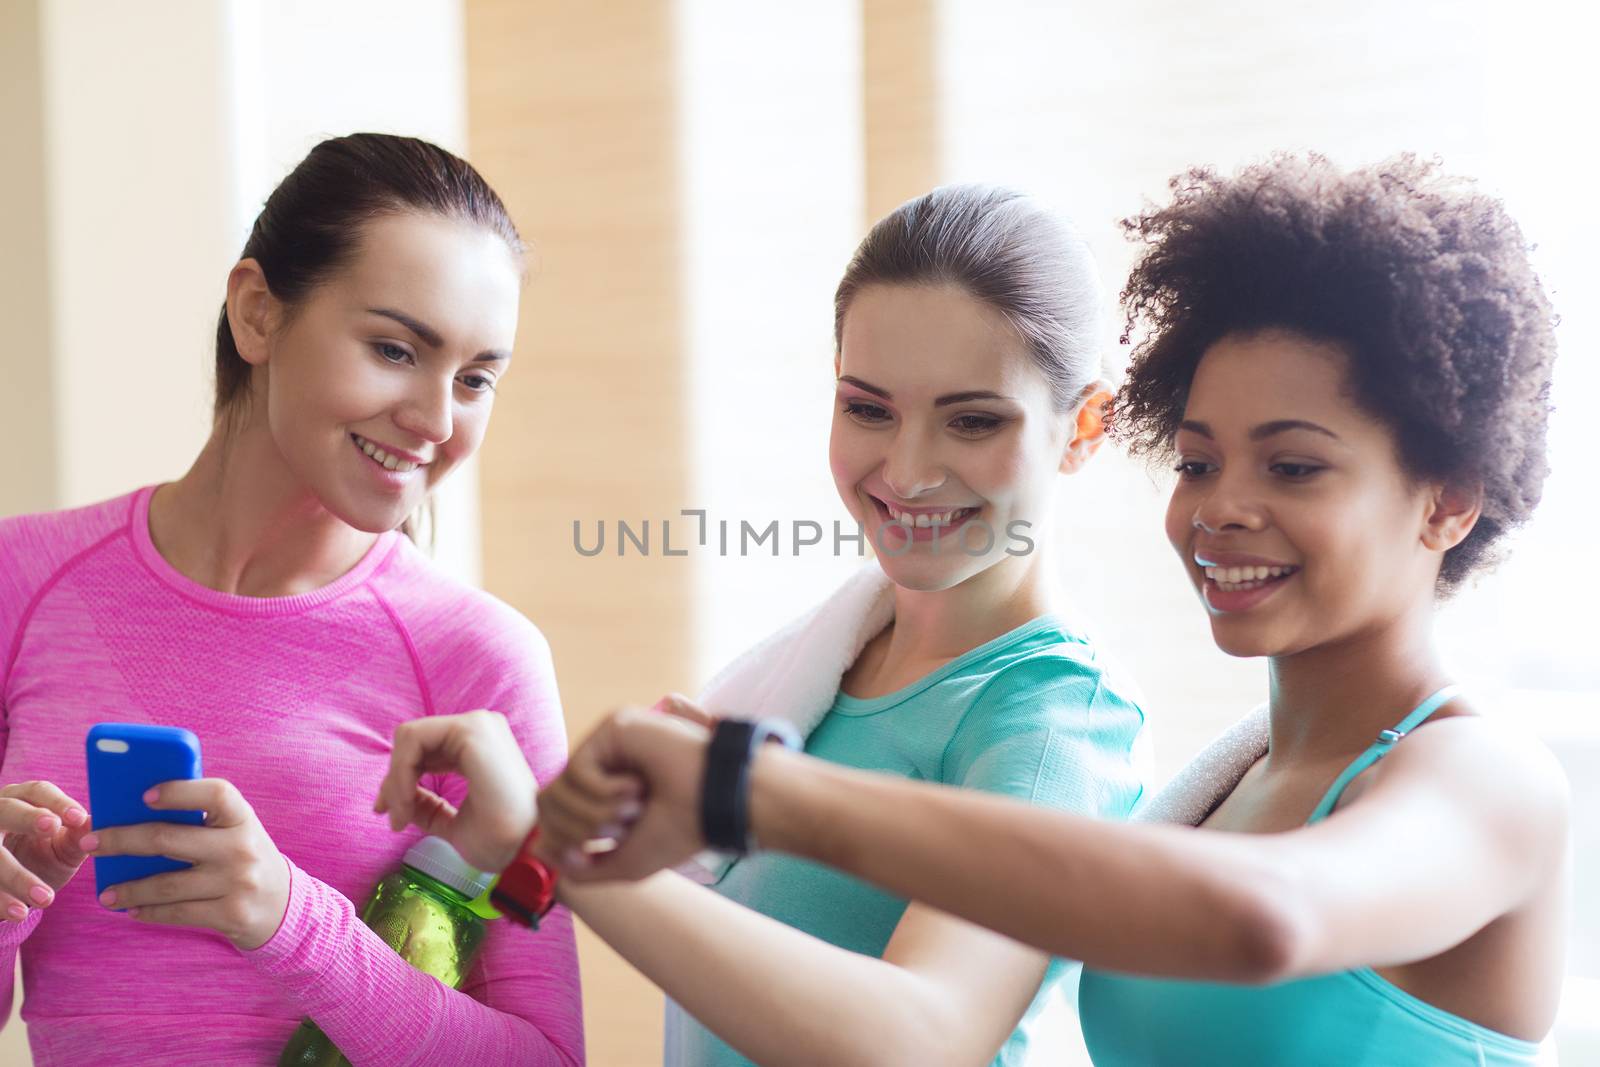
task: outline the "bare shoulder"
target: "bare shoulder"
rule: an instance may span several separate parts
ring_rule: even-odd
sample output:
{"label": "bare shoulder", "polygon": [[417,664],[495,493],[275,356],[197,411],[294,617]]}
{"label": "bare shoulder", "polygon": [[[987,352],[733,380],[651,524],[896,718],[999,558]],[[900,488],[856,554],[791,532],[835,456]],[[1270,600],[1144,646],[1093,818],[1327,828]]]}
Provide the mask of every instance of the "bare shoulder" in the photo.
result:
{"label": "bare shoulder", "polygon": [[1394,747],[1393,752],[1373,768],[1373,791],[1417,787],[1478,819],[1535,851],[1565,844],[1571,789],[1559,761],[1543,742],[1516,722],[1515,709],[1494,709],[1490,715],[1472,711],[1454,715],[1421,725]]}

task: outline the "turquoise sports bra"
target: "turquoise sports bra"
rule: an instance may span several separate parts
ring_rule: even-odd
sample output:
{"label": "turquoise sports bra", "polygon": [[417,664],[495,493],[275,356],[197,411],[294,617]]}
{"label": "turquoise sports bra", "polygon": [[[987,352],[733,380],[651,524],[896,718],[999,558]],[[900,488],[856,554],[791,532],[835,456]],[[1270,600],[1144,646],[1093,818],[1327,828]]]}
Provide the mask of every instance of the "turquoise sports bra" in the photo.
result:
{"label": "turquoise sports bra", "polygon": [[[1522,1067],[1539,1063],[1539,1045],[1494,1031],[1425,1002],[1396,987],[1368,967],[1261,987],[1138,977],[1085,969],[1080,983],[1079,1010],[1086,1045],[1097,1067],[1131,1067],[1135,1065],[1325,1067],[1455,1067]],[[1330,813],[1349,782],[1392,749],[1401,738],[1457,694],[1454,685],[1432,695],[1392,729],[1387,730],[1337,777],[1307,822],[1315,823]]]}

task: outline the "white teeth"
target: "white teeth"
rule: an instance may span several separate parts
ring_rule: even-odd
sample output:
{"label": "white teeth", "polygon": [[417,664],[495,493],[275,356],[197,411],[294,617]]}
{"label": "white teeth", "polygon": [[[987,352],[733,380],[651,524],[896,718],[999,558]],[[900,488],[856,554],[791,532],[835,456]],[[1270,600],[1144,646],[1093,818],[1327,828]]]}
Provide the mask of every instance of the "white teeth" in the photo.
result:
{"label": "white teeth", "polygon": [[416,470],[420,465],[412,461],[404,460],[387,453],[382,449],[358,435],[353,435],[360,448],[365,454],[389,470],[406,473]]}
{"label": "white teeth", "polygon": [[920,528],[951,525],[957,516],[971,509],[963,508],[941,513],[924,513],[916,514],[904,511],[884,501],[884,505],[894,521],[901,522]]}
{"label": "white teeth", "polygon": [[1216,583],[1222,590],[1230,592],[1256,588],[1268,580],[1277,578],[1293,573],[1296,568],[1284,566],[1255,566],[1231,567],[1207,566],[1203,567],[1205,576]]}

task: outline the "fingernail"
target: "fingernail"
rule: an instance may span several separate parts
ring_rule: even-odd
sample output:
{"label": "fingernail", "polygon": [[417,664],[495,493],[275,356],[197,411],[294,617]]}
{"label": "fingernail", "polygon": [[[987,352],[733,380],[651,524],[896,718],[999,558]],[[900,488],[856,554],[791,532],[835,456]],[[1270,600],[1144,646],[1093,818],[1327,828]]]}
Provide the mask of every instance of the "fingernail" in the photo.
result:
{"label": "fingernail", "polygon": [[49,889],[43,886],[35,885],[30,890],[30,896],[38,905],[45,905],[49,903],[52,895]]}
{"label": "fingernail", "polygon": [[87,813],[82,809],[74,807],[69,809],[62,818],[67,825],[76,826],[84,822],[87,818]]}
{"label": "fingernail", "polygon": [[104,905],[109,907],[114,905],[116,901],[116,894],[114,889],[107,889],[100,894],[98,900]]}
{"label": "fingernail", "polygon": [[125,912],[128,916],[137,918],[142,910],[138,907],[129,907]]}
{"label": "fingernail", "polygon": [[7,916],[13,921],[19,922],[25,919],[27,915],[27,908],[19,902],[14,902],[7,907]]}
{"label": "fingernail", "polygon": [[56,823],[55,816],[48,814],[39,817],[36,821],[36,828],[41,832],[49,832],[55,828]]}
{"label": "fingernail", "polygon": [[156,802],[159,798],[159,787],[150,787],[142,796],[143,801],[148,805]]}
{"label": "fingernail", "polygon": [[98,837],[92,833],[83,836],[79,842],[80,849],[85,852],[91,852],[98,848],[100,843]]}

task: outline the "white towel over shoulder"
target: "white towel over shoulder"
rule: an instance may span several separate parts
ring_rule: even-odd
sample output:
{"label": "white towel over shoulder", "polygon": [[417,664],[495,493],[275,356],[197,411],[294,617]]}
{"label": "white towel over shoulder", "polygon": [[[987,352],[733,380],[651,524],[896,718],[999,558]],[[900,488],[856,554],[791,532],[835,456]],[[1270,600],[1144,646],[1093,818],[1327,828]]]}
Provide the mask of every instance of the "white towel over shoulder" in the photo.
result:
{"label": "white towel over shoulder", "polygon": [[[827,599],[741,654],[709,682],[697,702],[717,717],[779,719],[793,725],[803,738],[810,735],[833,705],[843,677],[869,641],[887,626],[893,615],[893,585],[875,559],[862,566]],[[705,851],[678,869],[700,883],[714,882],[725,872],[731,861],[719,852]]]}
{"label": "white towel over shoulder", "polygon": [[844,674],[854,663],[867,643],[887,626],[893,616],[893,585],[876,560],[866,563],[823,602],[744,652],[711,680],[697,701],[719,717],[781,719],[793,725],[804,738],[817,726],[833,704]]}
{"label": "white towel over shoulder", "polygon": [[1248,769],[1268,751],[1268,718],[1266,705],[1255,709],[1218,736],[1149,800],[1136,808],[1132,816],[1135,821],[1162,822],[1198,826],[1237,786]]}

